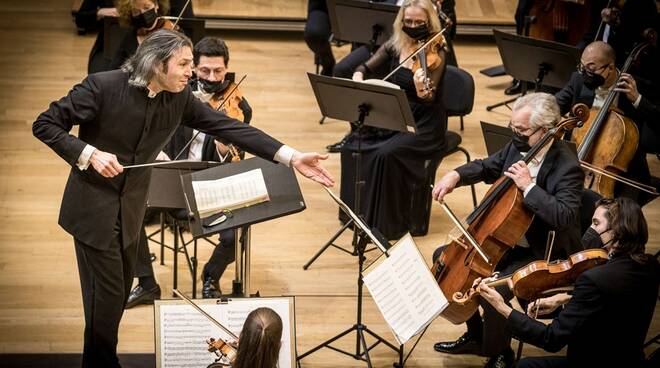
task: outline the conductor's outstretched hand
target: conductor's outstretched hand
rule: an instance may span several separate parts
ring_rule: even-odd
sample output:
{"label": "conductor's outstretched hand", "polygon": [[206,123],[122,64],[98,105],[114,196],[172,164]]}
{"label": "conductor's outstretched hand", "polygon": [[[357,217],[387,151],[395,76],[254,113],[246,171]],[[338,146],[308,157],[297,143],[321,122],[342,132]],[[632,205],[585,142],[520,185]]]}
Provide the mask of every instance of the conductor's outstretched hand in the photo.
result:
{"label": "conductor's outstretched hand", "polygon": [[327,187],[332,187],[335,183],[334,179],[326,169],[321,165],[320,160],[326,160],[329,156],[328,154],[322,155],[315,152],[305,153],[295,152],[291,160],[292,166],[300,173],[304,176],[321,184]]}

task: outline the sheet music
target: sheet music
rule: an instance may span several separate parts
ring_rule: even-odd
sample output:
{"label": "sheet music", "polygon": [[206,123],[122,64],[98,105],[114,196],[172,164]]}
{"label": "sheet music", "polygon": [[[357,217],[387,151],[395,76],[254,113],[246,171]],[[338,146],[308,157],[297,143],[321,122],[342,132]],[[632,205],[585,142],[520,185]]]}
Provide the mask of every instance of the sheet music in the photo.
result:
{"label": "sheet music", "polygon": [[382,314],[400,344],[403,344],[415,335],[419,333],[445,309],[448,302],[423,259],[410,234],[405,234],[390,251],[390,256],[382,260],[365,271],[364,282]]}
{"label": "sheet music", "polygon": [[[170,304],[166,301],[159,304],[156,327],[160,341],[156,341],[159,367],[164,368],[195,367],[205,367],[213,362],[218,356],[207,351],[208,345],[205,341],[211,337],[216,338],[230,339],[228,335],[191,306],[187,304]],[[198,303],[201,308],[239,337],[245,320],[250,312],[260,307],[268,307],[274,310],[281,317],[283,324],[282,341],[279,358],[279,367],[293,367],[293,337],[289,322],[293,320],[289,310],[289,300],[285,298],[273,298],[263,299],[256,298],[252,299],[240,299],[232,300],[225,304],[218,304]]]}
{"label": "sheet music", "polygon": [[229,210],[254,204],[264,202],[269,200],[268,193],[261,169],[254,169],[246,172],[216,180],[192,181],[194,196],[199,214],[203,218],[223,210]]}

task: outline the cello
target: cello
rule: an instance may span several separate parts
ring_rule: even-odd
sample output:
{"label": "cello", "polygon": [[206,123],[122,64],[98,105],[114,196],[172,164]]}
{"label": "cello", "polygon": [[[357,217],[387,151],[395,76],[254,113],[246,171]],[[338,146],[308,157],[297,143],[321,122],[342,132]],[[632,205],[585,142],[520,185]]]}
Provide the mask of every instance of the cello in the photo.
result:
{"label": "cello", "polygon": [[[582,127],[574,130],[572,136],[574,141],[578,146],[578,157],[581,162],[587,164],[588,171],[585,176],[585,187],[597,192],[605,197],[613,198],[616,178],[606,173],[612,173],[617,176],[627,171],[628,166],[637,150],[639,141],[639,134],[637,126],[631,119],[621,114],[613,105],[619,93],[612,88],[608,94],[601,109],[593,108],[590,117]],[[621,73],[627,73],[633,63],[641,54],[645,50],[651,46],[651,42],[647,41],[635,47],[627,59],[619,75],[614,83],[615,87],[619,82]],[[591,167],[605,171],[605,173],[601,173]]]}
{"label": "cello", "polygon": [[[462,232],[462,236],[451,241],[433,265],[432,272],[441,289],[445,295],[453,295],[457,292],[465,294],[472,286],[475,279],[491,276],[499,261],[509,249],[513,248],[526,232],[533,219],[533,214],[523,204],[523,194],[508,177],[503,176],[493,184],[480,204],[467,218],[468,229],[465,229],[444,202],[441,204],[452,220]],[[589,110],[585,104],[576,104],[571,111],[574,116],[563,120],[554,128],[549,130],[529,151],[522,160],[528,163],[547,145],[552,143],[554,138],[560,138],[562,134],[580,124],[588,118]],[[440,315],[455,324],[462,323],[469,319],[477,309],[479,302],[473,299],[462,305],[452,300]]]}

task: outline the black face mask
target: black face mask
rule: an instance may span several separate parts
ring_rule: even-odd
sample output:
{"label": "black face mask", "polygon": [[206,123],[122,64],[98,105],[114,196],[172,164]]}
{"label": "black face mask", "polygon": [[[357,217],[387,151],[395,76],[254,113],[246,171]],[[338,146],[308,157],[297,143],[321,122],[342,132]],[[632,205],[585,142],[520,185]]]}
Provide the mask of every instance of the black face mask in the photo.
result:
{"label": "black face mask", "polygon": [[582,237],[581,242],[585,249],[593,249],[602,248],[611,242],[611,240],[606,243],[602,243],[601,235],[609,231],[610,229],[606,230],[599,234],[593,227],[589,227]]}
{"label": "black face mask", "polygon": [[531,148],[529,144],[529,136],[522,135],[516,134],[518,133],[513,133],[512,138],[512,143],[514,146],[520,153],[524,152],[528,152]]}
{"label": "black face mask", "polygon": [[136,16],[132,16],[132,21],[133,25],[137,28],[150,28],[158,18],[158,15],[155,8],[150,9]]}
{"label": "black face mask", "polygon": [[594,73],[588,72],[582,72],[580,73],[583,77],[583,85],[586,87],[591,90],[595,90],[597,88],[601,86],[605,83],[605,79],[602,75]]}
{"label": "black face mask", "polygon": [[410,37],[415,40],[420,40],[428,37],[430,33],[428,27],[429,26],[425,24],[416,27],[412,27],[404,26],[402,28],[403,32]]}
{"label": "black face mask", "polygon": [[198,79],[199,86],[204,92],[209,93],[215,94],[216,93],[221,92],[229,86],[230,81],[226,79],[223,81],[210,81],[203,79]]}

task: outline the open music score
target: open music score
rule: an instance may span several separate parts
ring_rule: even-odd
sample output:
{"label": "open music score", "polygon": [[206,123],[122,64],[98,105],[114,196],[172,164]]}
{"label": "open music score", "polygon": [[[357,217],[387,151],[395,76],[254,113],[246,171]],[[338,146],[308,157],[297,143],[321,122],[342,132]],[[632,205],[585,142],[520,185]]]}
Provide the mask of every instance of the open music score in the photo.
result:
{"label": "open music score", "polygon": [[246,172],[215,180],[192,181],[195,200],[200,217],[204,218],[224,210],[231,210],[264,202],[269,201],[269,196],[261,169],[255,169]]}
{"label": "open music score", "polygon": [[409,232],[397,242],[389,251],[390,257],[382,256],[364,271],[364,282],[399,344],[402,345],[411,338],[421,332],[447,307],[448,301],[436,282]]}

